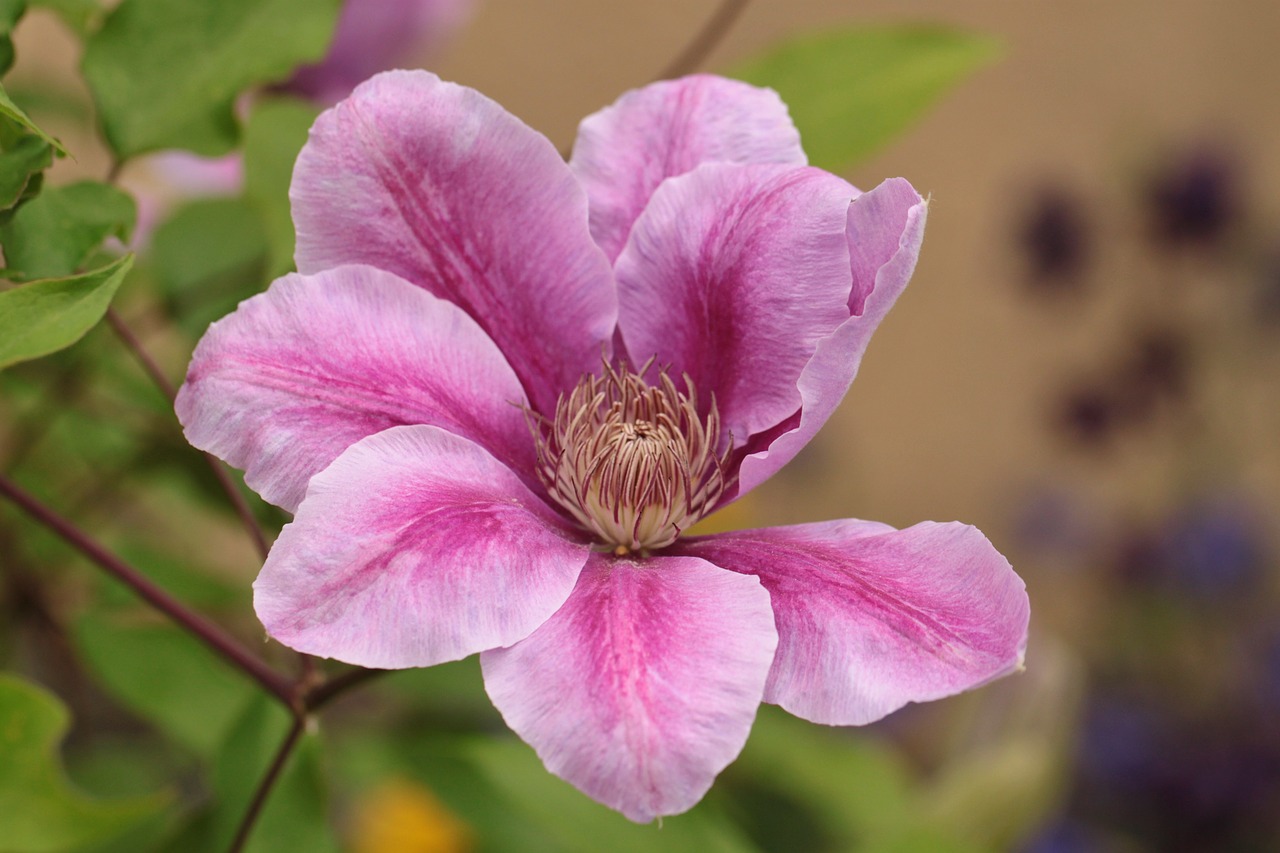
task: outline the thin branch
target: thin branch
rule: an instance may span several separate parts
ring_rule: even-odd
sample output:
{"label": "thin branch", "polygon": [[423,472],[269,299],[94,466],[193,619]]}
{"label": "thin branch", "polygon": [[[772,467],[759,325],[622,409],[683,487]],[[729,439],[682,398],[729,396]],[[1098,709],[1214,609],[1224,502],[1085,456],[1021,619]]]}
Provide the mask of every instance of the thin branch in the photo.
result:
{"label": "thin branch", "polygon": [[686,47],[659,75],[657,79],[671,79],[683,76],[697,70],[731,28],[748,4],[748,0],[725,0],[703,28],[690,42]]}
{"label": "thin branch", "polygon": [[[249,505],[220,461],[209,453],[202,453],[219,484],[229,500],[236,514],[251,537],[261,557],[265,560],[270,547]],[[172,404],[176,398],[177,392],[175,387],[114,308],[109,308],[106,317],[112,328],[156,386]]]}
{"label": "thin branch", "polygon": [[256,681],[295,713],[297,704],[293,684],[249,652],[236,640],[211,621],[191,610],[150,581],[146,576],[107,550],[74,525],[38,501],[7,478],[0,474],[0,492],[36,521],[53,531],[91,561],[132,589],[142,598],[206,644],[212,650]]}
{"label": "thin branch", "polygon": [[242,819],[235,836],[229,848],[229,853],[239,853],[245,846],[258,817],[292,752],[303,734],[306,724],[306,717],[300,715],[294,717],[291,727],[255,792]]}
{"label": "thin branch", "polygon": [[309,711],[316,711],[341,694],[376,677],[384,675],[395,670],[356,668],[319,684],[306,693],[303,699],[303,705]]}

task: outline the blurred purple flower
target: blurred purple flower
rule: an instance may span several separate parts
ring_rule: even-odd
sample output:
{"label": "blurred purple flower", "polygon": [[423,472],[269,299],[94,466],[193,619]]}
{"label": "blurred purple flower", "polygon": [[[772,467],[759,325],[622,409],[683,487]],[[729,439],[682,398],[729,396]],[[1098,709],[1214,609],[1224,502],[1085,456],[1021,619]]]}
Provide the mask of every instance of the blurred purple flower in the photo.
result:
{"label": "blurred purple flower", "polygon": [[1221,147],[1202,144],[1173,159],[1164,169],[1150,177],[1145,195],[1153,238],[1160,244],[1176,247],[1189,245],[1206,246],[1219,242],[1238,218],[1241,210],[1238,170],[1236,160]]}
{"label": "blurred purple flower", "polygon": [[1090,259],[1090,244],[1085,209],[1075,195],[1058,186],[1045,186],[1032,197],[1017,237],[1027,263],[1029,283],[1036,293],[1065,293],[1077,290]]}
{"label": "blurred purple flower", "polygon": [[416,67],[427,54],[437,49],[463,25],[471,13],[476,0],[346,0],[339,16],[334,39],[325,58],[318,63],[299,68],[284,88],[328,106],[344,98],[361,82],[379,72],[404,67]]}
{"label": "blurred purple flower", "polygon": [[1260,579],[1266,558],[1265,529],[1252,509],[1239,497],[1218,497],[1197,500],[1187,505],[1170,518],[1165,527],[1165,546],[1174,581],[1193,595],[1213,597],[1245,593]]}

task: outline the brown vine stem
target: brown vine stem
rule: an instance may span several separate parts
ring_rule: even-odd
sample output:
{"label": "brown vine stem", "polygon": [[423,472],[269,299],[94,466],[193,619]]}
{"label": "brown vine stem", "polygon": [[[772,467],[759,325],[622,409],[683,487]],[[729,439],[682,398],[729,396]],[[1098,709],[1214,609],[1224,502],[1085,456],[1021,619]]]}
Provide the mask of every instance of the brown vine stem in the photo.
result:
{"label": "brown vine stem", "polygon": [[296,714],[297,705],[296,690],[292,683],[249,652],[236,640],[211,621],[191,610],[150,581],[147,577],[96,542],[73,524],[38,501],[6,477],[0,474],[0,492],[33,519],[51,530],[91,561],[132,589],[142,598],[195,636],[232,665],[253,679]]}
{"label": "brown vine stem", "polygon": [[726,35],[748,4],[749,0],[725,0],[704,26],[677,57],[659,74],[657,79],[671,79],[683,76],[697,70],[708,56]]}
{"label": "brown vine stem", "polygon": [[395,671],[378,669],[358,668],[346,672],[341,675],[331,678],[319,684],[304,695],[303,705],[310,711],[317,711],[322,707],[341,694],[372,679]]}
{"label": "brown vine stem", "polygon": [[305,729],[307,718],[303,715],[298,715],[293,718],[291,727],[259,784],[247,808],[228,851],[232,853],[240,853],[249,839],[252,829],[276,782]]}
{"label": "brown vine stem", "polygon": [[[114,308],[108,308],[106,317],[113,330],[163,395],[172,403],[176,400],[177,390],[120,315]],[[220,461],[210,454],[201,452],[244,527],[251,537],[261,557],[265,560],[270,547],[247,502]]]}

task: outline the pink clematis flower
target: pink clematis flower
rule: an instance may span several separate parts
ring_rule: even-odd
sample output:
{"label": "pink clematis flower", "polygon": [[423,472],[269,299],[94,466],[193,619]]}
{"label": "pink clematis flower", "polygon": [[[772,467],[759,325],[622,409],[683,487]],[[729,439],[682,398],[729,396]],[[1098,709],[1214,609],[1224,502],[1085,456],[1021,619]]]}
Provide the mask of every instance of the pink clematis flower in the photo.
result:
{"label": "pink clematis flower", "polygon": [[653,84],[585,120],[568,166],[544,138],[480,94],[419,71],[377,75],[317,120],[295,167],[292,189],[298,269],[212,327],[197,349],[176,407],[190,441],[241,468],[262,497],[294,512],[255,582],[255,608],[270,636],[299,651],[380,669],[426,666],[480,653],[486,689],[505,719],[556,774],[637,822],[690,809],[743,746],[761,700],[822,724],[867,724],[908,703],[954,694],[1016,670],[1023,659],[1029,611],[1023,583],[982,534],[971,526],[926,522],[905,530],[854,519],[689,538],[692,523],[761,483],[794,456],[828,418],[852,380],[871,333],[908,281],[921,243],[927,204],[902,178],[863,194],[838,177],[807,166],[797,133],[776,93],[709,75]]}

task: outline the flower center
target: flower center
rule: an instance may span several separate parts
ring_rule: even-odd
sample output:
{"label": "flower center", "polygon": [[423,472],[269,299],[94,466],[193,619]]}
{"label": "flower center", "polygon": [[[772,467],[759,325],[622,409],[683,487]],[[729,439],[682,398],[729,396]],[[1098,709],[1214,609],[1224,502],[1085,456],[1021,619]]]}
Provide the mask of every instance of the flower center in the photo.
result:
{"label": "flower center", "polygon": [[725,473],[732,440],[722,454],[715,452],[720,440],[720,422],[714,399],[705,420],[698,415],[695,391],[687,374],[684,378],[687,393],[680,392],[663,370],[656,385],[650,385],[642,377],[649,365],[635,373],[605,365],[604,376],[585,375],[568,397],[561,396],[553,419],[531,423],[537,443],[538,475],[553,499],[619,556],[665,547],[713,508],[730,480]]}

